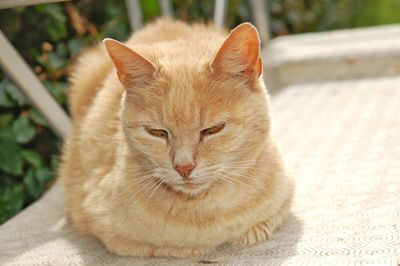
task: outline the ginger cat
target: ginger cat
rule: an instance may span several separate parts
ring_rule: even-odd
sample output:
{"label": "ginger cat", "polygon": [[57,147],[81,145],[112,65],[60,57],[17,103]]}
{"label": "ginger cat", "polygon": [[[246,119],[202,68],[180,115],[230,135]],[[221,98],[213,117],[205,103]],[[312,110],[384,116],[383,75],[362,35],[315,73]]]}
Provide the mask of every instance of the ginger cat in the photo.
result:
{"label": "ginger cat", "polygon": [[262,79],[262,64],[259,51],[260,43],[256,29],[248,22],[240,25],[228,35],[205,25],[190,26],[178,21],[161,19],[134,34],[125,44],[110,39],[83,54],[71,79],[70,102],[74,128],[65,144],[60,174],[65,186],[67,211],[75,227],[81,232],[96,236],[110,251],[118,254],[145,257],[189,257],[201,255],[224,243],[251,245],[264,242],[270,237],[274,229],[282,223],[290,208],[293,184],[285,169],[279,152],[271,136],[268,97]]}

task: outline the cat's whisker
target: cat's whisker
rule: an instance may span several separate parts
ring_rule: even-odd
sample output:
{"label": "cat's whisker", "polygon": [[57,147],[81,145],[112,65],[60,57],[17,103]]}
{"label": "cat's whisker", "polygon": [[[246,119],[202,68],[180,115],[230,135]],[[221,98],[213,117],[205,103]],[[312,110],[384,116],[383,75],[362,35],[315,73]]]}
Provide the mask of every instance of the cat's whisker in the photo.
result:
{"label": "cat's whisker", "polygon": [[[141,194],[137,196],[136,199],[138,201],[150,190],[156,185],[157,185],[157,178],[153,177],[154,178],[150,180],[149,183],[147,183],[145,188],[144,188],[143,192],[139,193]],[[150,182],[150,186],[148,185]]]}
{"label": "cat's whisker", "polygon": [[[121,191],[119,191],[120,193],[125,191],[125,190],[129,189],[138,184],[152,177],[152,175],[145,175],[147,176],[142,176],[133,180],[127,180],[127,185],[124,185]],[[134,182],[131,182],[132,181]]]}
{"label": "cat's whisker", "polygon": [[[132,175],[136,176],[135,175],[136,173],[139,177],[140,179],[141,176],[150,174],[154,172],[153,170],[149,170],[149,171],[142,172],[138,172],[138,170],[135,174],[135,171]],[[134,178],[132,179],[137,179],[135,178]]]}
{"label": "cat's whisker", "polygon": [[[148,176],[143,176],[135,180],[135,182],[129,183],[120,190],[119,193],[124,193],[128,192],[134,187],[143,183],[147,181],[153,177],[153,175],[146,175]],[[117,201],[116,202],[118,206],[121,203]],[[115,202],[111,202],[112,204]]]}
{"label": "cat's whisker", "polygon": [[239,162],[225,163],[221,165],[224,166],[229,166],[227,167],[236,166],[246,166],[250,167],[256,164],[257,162],[258,161],[254,161],[252,162]]}
{"label": "cat's whisker", "polygon": [[250,166],[246,167],[247,166],[240,166],[236,167],[229,167],[230,170],[236,170],[234,169],[240,170],[244,169],[245,170],[262,170],[264,171],[268,169],[269,168],[259,168]]}
{"label": "cat's whisker", "polygon": [[128,182],[128,185],[123,189],[126,190],[124,189],[129,189],[135,186],[136,185],[140,184],[140,183],[150,179],[154,176],[152,175],[147,175],[149,176],[145,176],[135,179],[134,182]]}
{"label": "cat's whisker", "polygon": [[163,182],[161,179],[157,179],[156,184],[156,185],[152,191],[151,192],[147,200],[144,208],[147,209],[148,205],[150,201],[150,200],[154,194],[161,186]]}
{"label": "cat's whisker", "polygon": [[[250,198],[251,198],[258,194],[259,192],[260,191],[256,191],[254,187],[244,185],[247,187],[251,189],[247,190],[241,190],[241,194],[246,196]],[[217,183],[224,185],[225,185],[224,182],[220,182],[223,181],[228,182],[233,184],[238,183],[237,181],[237,180],[229,178],[224,177],[219,179],[218,178]],[[244,184],[239,183],[239,184],[243,185]]]}
{"label": "cat's whisker", "polygon": [[254,180],[259,183],[262,184],[266,185],[267,183],[262,180],[258,175],[252,175],[244,173],[234,172],[236,171],[231,171],[227,173],[232,174],[236,176],[244,177],[249,179]]}
{"label": "cat's whisker", "polygon": [[259,184],[266,185],[267,187],[267,183],[261,180],[260,177],[259,177],[255,175],[254,176],[252,175],[248,175],[240,173],[234,172],[230,172],[230,174],[232,174],[236,176],[243,177],[247,179],[251,179],[250,180],[258,182]]}
{"label": "cat's whisker", "polygon": [[[136,195],[147,188],[149,184],[152,184],[153,179],[150,176],[149,180],[144,180],[142,181],[147,183],[145,184],[138,189],[132,196],[129,196],[127,201],[121,213],[121,217],[119,217],[116,230],[118,232],[119,229],[123,222],[126,218],[128,214],[128,209],[129,205],[131,202],[131,200],[134,200]],[[153,185],[149,186],[151,187]]]}
{"label": "cat's whisker", "polygon": [[163,182],[159,177],[156,182],[158,183],[158,185],[155,190],[152,191],[150,195],[150,199],[156,191],[160,188]]}
{"label": "cat's whisker", "polygon": [[221,167],[234,165],[234,166],[238,165],[239,166],[248,166],[250,167],[255,164],[253,163],[267,161],[269,160],[254,159],[253,160],[235,161],[231,162],[217,163],[210,163],[202,165],[202,167]]}
{"label": "cat's whisker", "polygon": [[226,181],[230,181],[232,183],[236,183],[243,185],[244,185],[249,188],[251,189],[249,190],[240,190],[242,191],[239,193],[243,194],[243,192],[246,196],[253,197],[259,193],[260,192],[253,187],[247,184],[246,185],[242,183],[238,182],[240,183],[237,182],[237,179],[233,179],[229,178],[229,179],[224,180]]}
{"label": "cat's whisker", "polygon": [[[129,169],[134,169],[133,173],[144,174],[144,173],[154,171],[155,169],[153,165],[148,165],[136,164],[132,164],[126,167]],[[144,169],[147,171],[144,172],[139,170]],[[146,168],[149,167],[152,166],[151,169]]]}
{"label": "cat's whisker", "polygon": [[257,177],[256,175],[252,175],[245,173],[238,172],[234,171],[230,171],[227,173],[232,174],[238,176],[240,176],[252,179]]}
{"label": "cat's whisker", "polygon": [[258,192],[258,190],[254,187],[242,181],[235,178],[231,177],[228,175],[219,175],[219,177],[221,177],[237,183],[247,187],[248,188],[249,188],[255,192]]}
{"label": "cat's whisker", "polygon": [[268,161],[267,159],[263,160],[265,159],[250,159],[252,160],[247,160],[235,161],[219,163],[209,163],[204,165],[220,165],[235,164],[242,163],[253,162],[257,162]]}

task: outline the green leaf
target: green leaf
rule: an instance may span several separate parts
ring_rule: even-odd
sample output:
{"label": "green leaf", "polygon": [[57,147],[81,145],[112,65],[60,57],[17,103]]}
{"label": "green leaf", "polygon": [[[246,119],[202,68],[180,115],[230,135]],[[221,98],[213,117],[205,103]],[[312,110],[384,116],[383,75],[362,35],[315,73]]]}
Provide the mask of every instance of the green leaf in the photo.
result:
{"label": "green leaf", "polygon": [[35,128],[34,128],[26,117],[21,117],[21,116],[13,123],[12,128],[12,130],[15,135],[15,138],[18,143],[22,143],[22,144],[30,142],[34,137],[36,132],[35,133]]}
{"label": "green leaf", "polygon": [[66,24],[58,22],[51,21],[47,23],[47,31],[52,41],[58,41],[66,37],[67,35],[67,31]]}
{"label": "green leaf", "polygon": [[24,105],[26,102],[26,100],[24,96],[20,91],[18,87],[12,82],[8,79],[6,78],[1,81],[0,82],[0,106],[8,107],[12,107],[16,105],[14,102],[15,102],[20,106]]}
{"label": "green leaf", "polygon": [[147,1],[142,0],[141,3],[142,10],[144,17],[145,20],[147,20],[160,14],[160,11],[158,2],[155,0],[145,0]]}
{"label": "green leaf", "polygon": [[53,70],[61,68],[66,66],[67,62],[66,58],[61,57],[55,53],[49,53],[48,57],[48,61],[47,62],[50,68],[51,69]]}
{"label": "green leaf", "polygon": [[42,191],[40,184],[36,179],[34,170],[30,169],[24,178],[24,180],[23,181],[27,190],[28,194],[35,198],[37,198],[41,195]]}
{"label": "green leaf", "polygon": [[46,5],[46,13],[57,21],[60,22],[66,22],[66,17],[64,14],[60,4],[48,4],[50,5]]}
{"label": "green leaf", "polygon": [[23,172],[23,161],[22,157],[21,148],[15,140],[13,133],[10,128],[0,128],[0,169],[7,173],[15,175],[21,175]]}
{"label": "green leaf", "polygon": [[104,30],[104,35],[108,37],[119,39],[124,39],[129,35],[129,31],[128,26],[125,22],[119,19],[114,19],[106,24]]}
{"label": "green leaf", "polygon": [[36,170],[30,169],[28,172],[23,181],[26,187],[29,194],[35,199],[40,197],[46,189],[48,181],[52,179],[53,175],[51,171],[47,168],[43,167],[44,168],[34,169]]}
{"label": "green leaf", "polygon": [[29,118],[35,123],[39,125],[46,126],[48,126],[48,124],[44,117],[36,110],[38,109],[32,108],[29,113]]}
{"label": "green leaf", "polygon": [[13,119],[13,114],[11,113],[4,113],[6,114],[1,114],[0,117],[0,128],[10,127],[11,125],[11,123]]}
{"label": "green leaf", "polygon": [[7,92],[6,87],[8,81],[6,79],[2,79],[4,80],[0,81],[0,106],[3,107],[11,107],[15,106],[14,102],[11,99]]}
{"label": "green leaf", "polygon": [[34,5],[33,8],[39,13],[45,13],[46,11],[46,5]]}
{"label": "green leaf", "polygon": [[63,104],[65,103],[66,99],[66,91],[67,87],[66,83],[61,82],[45,81],[44,80],[44,84],[46,87],[50,92],[55,99],[56,99],[58,103]]}
{"label": "green leaf", "polygon": [[35,176],[36,178],[39,182],[43,188],[45,188],[48,182],[48,181],[52,180],[53,176],[53,172],[48,168],[43,167],[41,168],[37,168],[39,169],[35,170]]}
{"label": "green leaf", "polygon": [[18,213],[22,208],[24,203],[25,195],[24,189],[22,185],[20,184],[14,184],[16,185],[12,185],[0,188],[0,224],[4,222],[11,217]]}
{"label": "green leaf", "polygon": [[34,151],[32,150],[23,150],[22,153],[22,157],[30,164],[34,167],[37,168],[41,167],[43,165],[43,161],[40,155]]}
{"label": "green leaf", "polygon": [[24,96],[19,89],[14,83],[10,82],[8,82],[6,88],[6,89],[8,93],[11,98],[12,99],[17,102],[20,107],[26,103],[26,100]]}
{"label": "green leaf", "polygon": [[69,52],[73,55],[77,54],[84,46],[84,42],[80,39],[73,39],[69,40],[67,45],[68,47]]}
{"label": "green leaf", "polygon": [[14,184],[16,180],[12,176],[8,175],[3,172],[0,172],[0,198],[1,198],[3,194],[1,193],[2,189]]}
{"label": "green leaf", "polygon": [[56,49],[56,54],[61,57],[67,57],[68,55],[68,51],[66,43],[62,42],[64,43],[61,43],[57,44]]}

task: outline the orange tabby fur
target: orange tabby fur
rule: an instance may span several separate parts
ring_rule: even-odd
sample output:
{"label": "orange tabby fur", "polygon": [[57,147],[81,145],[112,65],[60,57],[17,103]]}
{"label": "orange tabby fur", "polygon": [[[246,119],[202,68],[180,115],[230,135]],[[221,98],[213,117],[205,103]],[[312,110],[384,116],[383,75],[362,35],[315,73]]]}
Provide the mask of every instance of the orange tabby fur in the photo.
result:
{"label": "orange tabby fur", "polygon": [[[274,229],[282,223],[290,207],[293,185],[285,170],[279,153],[271,136],[267,94],[262,79],[258,34],[251,24],[241,24],[229,35],[201,25],[190,26],[176,21],[161,19],[133,35],[124,45],[110,39],[88,51],[81,57],[71,80],[70,103],[74,129],[65,144],[60,174],[65,184],[67,211],[75,227],[81,232],[96,236],[109,250],[118,254],[146,257],[157,256],[186,257],[201,255],[226,242],[249,245],[266,241]],[[195,164],[190,184],[183,180],[173,167],[176,160]],[[222,122],[226,126],[218,133],[200,139],[200,131]],[[146,132],[147,127],[164,129],[168,131],[168,139],[153,136]]]}

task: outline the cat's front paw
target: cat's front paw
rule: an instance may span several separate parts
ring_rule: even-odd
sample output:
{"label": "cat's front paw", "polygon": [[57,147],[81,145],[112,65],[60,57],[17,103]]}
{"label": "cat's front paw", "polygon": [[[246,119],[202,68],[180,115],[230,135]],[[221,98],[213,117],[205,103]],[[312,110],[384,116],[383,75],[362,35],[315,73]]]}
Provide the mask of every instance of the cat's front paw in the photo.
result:
{"label": "cat's front paw", "polygon": [[185,258],[194,258],[202,256],[210,251],[210,247],[177,247],[167,246],[159,247],[152,245],[143,243],[139,243],[132,240],[127,239],[123,237],[114,237],[110,239],[105,243],[108,250],[118,255],[123,256],[134,256],[147,258],[150,257],[162,257]]}
{"label": "cat's front paw", "polygon": [[121,256],[126,256],[149,257],[153,257],[154,255],[155,247],[151,246],[152,245],[141,244],[137,242],[127,239],[123,237],[118,237],[116,236],[109,239],[105,242],[104,243],[108,250],[111,252]]}
{"label": "cat's front paw", "polygon": [[240,237],[232,242],[232,244],[237,245],[245,245],[247,246],[254,245],[262,243],[266,241],[271,237],[273,230],[273,228],[267,223],[269,222],[263,222],[254,226],[250,229],[244,234]]}
{"label": "cat's front paw", "polygon": [[183,258],[197,258],[209,252],[211,248],[199,247],[161,247],[156,250],[155,251],[154,256],[157,257],[164,257]]}

